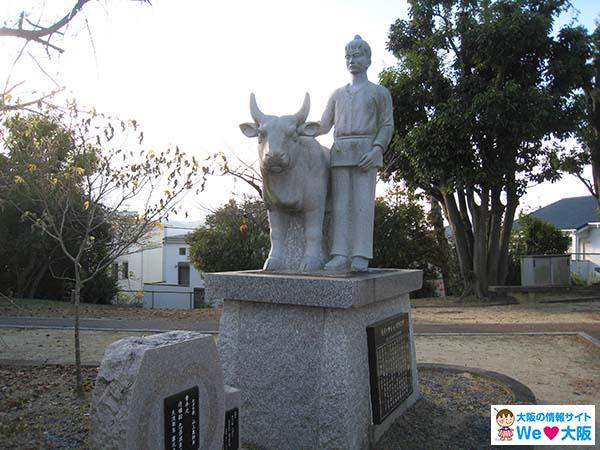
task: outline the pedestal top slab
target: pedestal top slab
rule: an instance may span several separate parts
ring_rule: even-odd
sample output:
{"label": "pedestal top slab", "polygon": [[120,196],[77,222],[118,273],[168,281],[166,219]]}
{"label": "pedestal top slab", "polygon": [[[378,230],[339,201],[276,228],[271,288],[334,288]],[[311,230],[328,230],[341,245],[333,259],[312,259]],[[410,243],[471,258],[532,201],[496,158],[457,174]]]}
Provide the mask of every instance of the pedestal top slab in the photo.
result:
{"label": "pedestal top slab", "polygon": [[353,273],[333,273],[329,272],[293,273],[254,271],[205,273],[205,296],[208,300],[217,299],[309,306],[332,308],[349,308],[358,307],[396,297],[420,289],[422,285],[422,270],[382,269],[371,269],[367,272]]}

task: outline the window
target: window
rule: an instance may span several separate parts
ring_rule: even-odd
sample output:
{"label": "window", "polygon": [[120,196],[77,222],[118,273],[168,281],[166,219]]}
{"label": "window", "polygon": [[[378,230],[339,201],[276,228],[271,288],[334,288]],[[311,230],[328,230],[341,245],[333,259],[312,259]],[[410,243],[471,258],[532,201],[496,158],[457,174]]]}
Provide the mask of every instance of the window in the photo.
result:
{"label": "window", "polygon": [[190,268],[189,263],[179,263],[178,268],[178,285],[185,286],[189,286],[190,284]]}
{"label": "window", "polygon": [[119,278],[118,267],[118,263],[114,263],[112,266],[112,277],[115,279],[113,280],[118,280]]}
{"label": "window", "polygon": [[186,254],[186,249],[185,247],[183,248],[179,248],[179,255],[185,256]]}
{"label": "window", "polygon": [[122,265],[122,278],[124,279],[128,279],[129,277],[129,273],[128,262],[123,262]]}

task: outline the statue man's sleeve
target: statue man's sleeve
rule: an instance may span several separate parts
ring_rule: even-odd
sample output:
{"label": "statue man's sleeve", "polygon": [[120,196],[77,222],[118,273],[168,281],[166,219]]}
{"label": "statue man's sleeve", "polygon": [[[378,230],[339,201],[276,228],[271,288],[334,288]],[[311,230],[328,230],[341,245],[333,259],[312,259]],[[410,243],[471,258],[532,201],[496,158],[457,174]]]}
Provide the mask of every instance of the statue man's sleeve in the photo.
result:
{"label": "statue man's sleeve", "polygon": [[379,128],[372,145],[381,147],[382,151],[386,150],[392,138],[394,130],[393,111],[391,93],[385,88],[381,86],[381,93],[378,97],[377,105],[378,111],[379,122],[378,124]]}
{"label": "statue man's sleeve", "polygon": [[331,96],[324,111],[320,121],[320,128],[315,135],[321,135],[326,134],[330,131],[334,124],[335,118],[335,91]]}

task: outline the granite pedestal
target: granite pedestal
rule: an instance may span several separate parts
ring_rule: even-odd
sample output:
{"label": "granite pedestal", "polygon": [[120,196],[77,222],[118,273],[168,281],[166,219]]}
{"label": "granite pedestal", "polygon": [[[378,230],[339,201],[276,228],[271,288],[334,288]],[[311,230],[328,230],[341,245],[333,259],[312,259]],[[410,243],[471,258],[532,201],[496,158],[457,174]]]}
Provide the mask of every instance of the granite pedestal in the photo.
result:
{"label": "granite pedestal", "polygon": [[[266,449],[367,449],[399,415],[419,397],[416,362],[408,293],[422,286],[422,272],[416,270],[372,269],[366,273],[333,275],[326,273],[297,274],[254,271],[206,274],[206,296],[213,299],[224,299],[224,308],[220,325],[219,348],[225,383],[241,389],[244,414],[244,442]],[[408,313],[411,394],[380,423],[374,426],[372,409],[366,327],[401,313]]]}

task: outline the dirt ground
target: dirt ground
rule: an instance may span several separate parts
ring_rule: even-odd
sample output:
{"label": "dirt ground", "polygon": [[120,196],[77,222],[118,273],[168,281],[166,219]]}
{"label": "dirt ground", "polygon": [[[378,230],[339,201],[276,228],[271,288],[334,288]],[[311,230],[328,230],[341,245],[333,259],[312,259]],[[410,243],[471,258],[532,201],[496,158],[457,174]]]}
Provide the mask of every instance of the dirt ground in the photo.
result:
{"label": "dirt ground", "polygon": [[[416,336],[417,362],[440,363],[479,368],[503,373],[520,381],[531,389],[540,403],[563,403],[600,404],[600,347],[576,336]],[[24,362],[42,361],[48,364],[73,364],[73,331],[65,330],[0,329],[0,363],[12,360]],[[149,334],[143,333],[92,331],[81,331],[82,363],[89,364],[99,364],[109,343],[129,336]]]}
{"label": "dirt ground", "polygon": [[[416,350],[418,362],[449,364],[484,369],[502,373],[516,379],[530,388],[540,404],[600,404],[600,347],[582,338],[574,336],[417,336],[416,341]],[[22,364],[43,361],[49,364],[73,364],[73,332],[68,330],[0,329],[0,365],[16,360]],[[144,333],[81,331],[82,359],[85,364],[98,364],[101,360],[106,346],[113,341],[132,335],[143,335]],[[12,378],[6,379],[8,372],[0,370],[1,386],[9,386]],[[50,390],[56,383],[52,380],[47,389],[37,383],[32,386],[33,392]],[[65,376],[61,378],[69,386],[73,385],[72,375],[67,367]],[[37,368],[21,368],[22,376],[29,377],[28,372]],[[68,397],[68,389],[63,386],[58,390]],[[600,426],[599,415],[596,419],[597,431]],[[88,408],[83,403],[76,408]],[[52,426],[67,426],[61,422]],[[85,414],[80,420],[88,420]],[[91,372],[89,380],[94,380]]]}
{"label": "dirt ground", "polygon": [[[600,347],[583,338],[569,335],[520,336],[416,336],[416,346],[418,362],[450,364],[495,371],[512,377],[529,387],[534,392],[539,404],[600,404]],[[416,323],[600,323],[600,302],[583,302],[528,305],[477,306],[421,307],[412,308]],[[0,367],[11,362],[27,363],[42,362],[49,364],[73,364],[73,332],[69,330],[45,330],[0,328]],[[92,305],[82,316],[131,318],[156,317],[208,320],[203,310],[187,311],[155,311],[123,307],[100,307]],[[108,343],[128,336],[150,334],[142,333],[95,331],[81,331],[83,364],[99,364]],[[27,305],[35,314],[14,313],[15,307],[7,313],[0,300],[0,315],[68,315],[63,305],[43,304],[39,307]],[[5,372],[0,371],[0,388],[6,385]],[[209,310],[214,320],[218,318],[219,310]],[[596,430],[600,429],[600,413],[596,417]],[[0,411],[0,423],[4,419]]]}
{"label": "dirt ground", "polygon": [[519,304],[479,307],[475,306],[437,307],[412,307],[414,322],[427,323],[512,323],[516,324],[523,323],[600,323],[600,302],[560,303]]}

